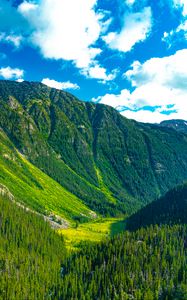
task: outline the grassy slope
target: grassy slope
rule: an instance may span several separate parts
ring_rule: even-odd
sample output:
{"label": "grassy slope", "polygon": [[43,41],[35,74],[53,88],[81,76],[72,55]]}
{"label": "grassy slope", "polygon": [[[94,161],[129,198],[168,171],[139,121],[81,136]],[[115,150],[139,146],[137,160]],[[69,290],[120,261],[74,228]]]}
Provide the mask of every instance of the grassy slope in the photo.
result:
{"label": "grassy slope", "polygon": [[123,232],[125,227],[125,223],[124,220],[117,218],[102,218],[86,223],[80,224],[75,228],[61,229],[57,231],[64,236],[66,245],[69,250],[76,250],[80,248],[82,243],[86,242],[90,242],[94,243],[96,242],[100,242],[121,232]]}
{"label": "grassy slope", "polygon": [[[124,229],[124,223],[121,219],[113,218],[100,218],[94,221],[90,219],[88,223],[79,224],[77,228],[73,224],[72,219],[83,214],[90,217],[90,211],[78,198],[67,191],[56,182],[30,163],[17,151],[4,133],[5,132],[0,131],[0,184],[5,185],[18,201],[35,210],[44,213],[45,211],[52,212],[68,220],[73,227],[71,227],[65,230],[59,230],[58,232],[64,235],[67,247],[70,249],[76,249],[80,246],[81,242],[89,241],[92,242],[98,242],[108,237],[120,232]],[[111,196],[111,201],[114,201]]]}
{"label": "grassy slope", "polygon": [[66,190],[60,185],[52,179],[30,163],[17,151],[4,133],[0,130],[0,184],[5,185],[14,196],[14,197],[28,206],[38,211],[43,213],[47,211],[55,213],[68,220],[71,221],[73,217],[81,216],[81,213],[90,217],[90,211],[77,197]]}

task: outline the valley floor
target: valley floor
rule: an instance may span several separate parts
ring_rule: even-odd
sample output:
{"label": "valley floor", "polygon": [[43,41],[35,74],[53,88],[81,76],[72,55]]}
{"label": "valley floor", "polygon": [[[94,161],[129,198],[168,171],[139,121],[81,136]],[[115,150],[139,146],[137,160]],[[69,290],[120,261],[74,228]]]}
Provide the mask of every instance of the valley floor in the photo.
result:
{"label": "valley floor", "polygon": [[74,227],[69,228],[65,229],[59,229],[58,232],[59,233],[63,235],[65,239],[65,243],[69,251],[70,250],[77,250],[81,247],[82,243],[88,242],[92,242],[93,243],[102,241],[119,233],[123,232],[125,227],[125,223],[124,219],[120,218],[99,218],[99,219],[86,223],[78,224]]}

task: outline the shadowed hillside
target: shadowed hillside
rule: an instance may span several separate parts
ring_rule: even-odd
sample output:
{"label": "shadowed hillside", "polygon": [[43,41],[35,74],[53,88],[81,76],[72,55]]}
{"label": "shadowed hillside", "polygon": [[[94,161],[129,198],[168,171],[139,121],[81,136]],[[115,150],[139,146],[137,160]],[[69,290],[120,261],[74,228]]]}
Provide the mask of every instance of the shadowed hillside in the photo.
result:
{"label": "shadowed hillside", "polygon": [[187,182],[186,184],[179,186],[175,188],[170,191],[164,196],[148,205],[130,217],[127,221],[126,228],[131,230],[135,230],[139,228],[157,224],[159,225],[166,224],[170,225],[177,224],[187,224]]}

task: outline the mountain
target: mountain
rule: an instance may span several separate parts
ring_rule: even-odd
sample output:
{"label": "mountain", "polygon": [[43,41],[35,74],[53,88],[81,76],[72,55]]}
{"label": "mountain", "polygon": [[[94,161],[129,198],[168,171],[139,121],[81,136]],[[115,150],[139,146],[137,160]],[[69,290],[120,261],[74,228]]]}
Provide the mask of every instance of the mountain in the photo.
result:
{"label": "mountain", "polygon": [[149,204],[130,217],[127,221],[126,229],[135,230],[139,228],[157,224],[157,225],[166,224],[174,225],[175,224],[187,224],[187,183],[176,187],[168,192],[161,198]]}
{"label": "mountain", "polygon": [[47,216],[51,215],[52,219],[58,218],[59,214],[63,219],[58,219],[62,221],[64,219],[70,222],[74,219],[80,217],[84,214],[88,219],[93,217],[93,212],[79,199],[74,195],[65,189],[54,180],[28,161],[22,154],[17,151],[13,144],[2,130],[0,130],[0,194],[4,194],[11,195],[11,199],[20,203],[31,209],[33,209]]}
{"label": "mountain", "polygon": [[166,120],[168,121],[164,121],[159,124],[159,126],[171,128],[176,130],[177,131],[185,133],[187,133],[187,121],[181,120]]}
{"label": "mountain", "polygon": [[[0,81],[0,126],[2,130],[18,153],[38,169],[47,175],[63,187],[63,190],[68,192],[92,210],[99,214],[113,216],[132,212],[163,194],[169,189],[187,179],[187,138],[185,134],[154,125],[138,123],[127,119],[122,116],[113,108],[103,105],[83,102],[66,92],[50,88],[40,83],[28,82],[22,82]],[[3,162],[8,158],[2,157]],[[17,171],[15,167],[15,175]]]}

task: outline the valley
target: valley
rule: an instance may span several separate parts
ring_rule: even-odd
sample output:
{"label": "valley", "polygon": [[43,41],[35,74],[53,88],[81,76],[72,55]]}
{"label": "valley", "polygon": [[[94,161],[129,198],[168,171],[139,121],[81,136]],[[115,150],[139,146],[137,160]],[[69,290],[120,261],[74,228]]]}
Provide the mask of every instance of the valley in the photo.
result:
{"label": "valley", "polygon": [[80,224],[76,224],[75,227],[71,227],[64,229],[60,229],[56,232],[59,232],[57,233],[63,235],[67,249],[70,251],[74,251],[81,250],[82,245],[89,243],[87,242],[95,244],[108,239],[118,234],[122,233],[125,229],[125,223],[124,219],[116,218],[99,218],[94,221],[92,221],[85,223]]}
{"label": "valley", "polygon": [[175,120],[158,125],[154,124],[139,123],[125,118],[112,108],[107,106],[79,101],[71,94],[34,82],[24,82],[0,81],[0,299],[7,300],[43,299],[60,300],[88,300],[92,299],[131,300],[186,300],[187,290],[187,252],[186,248],[187,222],[187,138],[185,122]]}

